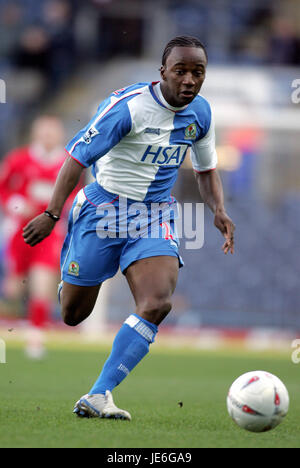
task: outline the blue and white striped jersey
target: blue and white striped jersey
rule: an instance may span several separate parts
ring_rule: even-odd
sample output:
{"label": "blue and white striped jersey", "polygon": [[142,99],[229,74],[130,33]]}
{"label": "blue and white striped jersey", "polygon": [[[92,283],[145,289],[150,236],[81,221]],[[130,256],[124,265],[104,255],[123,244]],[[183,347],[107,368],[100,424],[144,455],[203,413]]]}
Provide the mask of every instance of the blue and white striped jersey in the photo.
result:
{"label": "blue and white striped jersey", "polygon": [[105,190],[133,200],[149,202],[160,202],[169,200],[172,188],[176,181],[178,170],[183,162],[189,147],[191,147],[191,156],[193,167],[196,171],[202,172],[215,169],[217,162],[214,125],[210,105],[202,96],[198,95],[189,105],[182,108],[174,108],[167,103],[162,94],[159,83],[139,83],[112,93],[109,98],[101,103],[96,114],[86,127],[81,130],[69,143],[66,148],[70,155],[85,167],[93,166],[93,174],[98,182]]}

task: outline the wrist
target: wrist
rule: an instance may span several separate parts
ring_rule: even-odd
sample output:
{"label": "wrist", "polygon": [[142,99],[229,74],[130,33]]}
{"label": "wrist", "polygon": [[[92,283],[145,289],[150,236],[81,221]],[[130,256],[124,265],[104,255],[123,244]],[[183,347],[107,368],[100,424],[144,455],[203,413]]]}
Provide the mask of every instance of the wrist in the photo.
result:
{"label": "wrist", "polygon": [[55,223],[59,221],[60,220],[60,216],[59,216],[55,214],[51,211],[50,210],[46,210],[45,209],[44,214],[55,222]]}
{"label": "wrist", "polygon": [[62,209],[59,204],[57,206],[49,204],[46,209],[45,211],[47,211],[54,215],[58,217],[61,217]]}
{"label": "wrist", "polygon": [[215,215],[222,214],[226,213],[225,212],[225,208],[222,204],[221,206],[216,206],[214,212]]}

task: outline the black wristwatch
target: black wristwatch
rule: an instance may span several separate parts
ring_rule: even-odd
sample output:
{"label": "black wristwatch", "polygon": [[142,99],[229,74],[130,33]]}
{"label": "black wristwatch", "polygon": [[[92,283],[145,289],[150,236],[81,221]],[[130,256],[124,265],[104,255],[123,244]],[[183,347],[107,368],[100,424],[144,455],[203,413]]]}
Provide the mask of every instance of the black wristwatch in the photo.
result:
{"label": "black wristwatch", "polygon": [[50,211],[46,210],[45,209],[44,214],[47,216],[51,218],[54,222],[58,222],[60,219],[60,217],[53,214]]}

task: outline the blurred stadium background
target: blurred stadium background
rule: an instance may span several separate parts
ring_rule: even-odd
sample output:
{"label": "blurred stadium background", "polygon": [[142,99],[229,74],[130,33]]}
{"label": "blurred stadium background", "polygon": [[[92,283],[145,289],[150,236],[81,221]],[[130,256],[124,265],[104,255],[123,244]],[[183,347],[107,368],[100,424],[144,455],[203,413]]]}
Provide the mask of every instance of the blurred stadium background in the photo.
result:
{"label": "blurred stadium background", "polygon": [[[155,81],[158,77],[162,50],[169,39],[176,35],[188,34],[198,36],[207,46],[209,58],[208,72],[202,93],[212,104],[215,114],[220,173],[225,187],[227,208],[236,225],[236,253],[232,258],[221,253],[222,238],[213,226],[213,218],[209,212],[205,212],[205,245],[200,251],[182,249],[185,266],[180,275],[172,312],[164,324],[165,336],[171,327],[175,345],[183,337],[194,336],[197,346],[216,346],[222,338],[241,339],[253,346],[273,346],[288,345],[300,332],[299,288],[300,268],[300,158],[299,150],[300,106],[292,102],[292,82],[300,76],[300,5],[298,0],[154,0],[39,0],[0,0],[0,78],[6,82],[6,104],[0,104],[0,159],[10,150],[28,141],[28,132],[33,119],[39,115],[49,113],[61,116],[65,124],[67,141],[89,120],[99,102],[114,90],[137,81]],[[125,278],[119,275],[106,283],[93,316],[83,328],[88,333],[116,327],[134,307]],[[180,202],[200,202],[189,161],[180,172],[174,194]],[[2,325],[6,330],[16,315],[20,321],[24,315],[24,303],[15,311],[1,298],[0,315]],[[1,221],[1,279],[4,274],[5,233]],[[53,322],[59,324],[58,311],[54,309]]]}

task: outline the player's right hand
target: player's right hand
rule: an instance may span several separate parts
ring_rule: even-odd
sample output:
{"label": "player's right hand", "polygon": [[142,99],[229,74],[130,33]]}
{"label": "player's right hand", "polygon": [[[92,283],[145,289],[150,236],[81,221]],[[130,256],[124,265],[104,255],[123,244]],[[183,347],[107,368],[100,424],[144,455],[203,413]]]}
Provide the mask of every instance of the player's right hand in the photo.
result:
{"label": "player's right hand", "polygon": [[55,225],[55,221],[48,217],[44,213],[31,220],[23,229],[23,237],[25,242],[32,247],[39,243],[43,240],[50,235]]}
{"label": "player's right hand", "polygon": [[231,254],[234,254],[234,236],[235,226],[231,219],[225,212],[226,211],[220,211],[222,212],[218,212],[215,216],[215,221],[214,223],[216,227],[220,230],[223,235],[225,239],[225,242],[222,247],[223,253],[227,254],[230,250]]}

